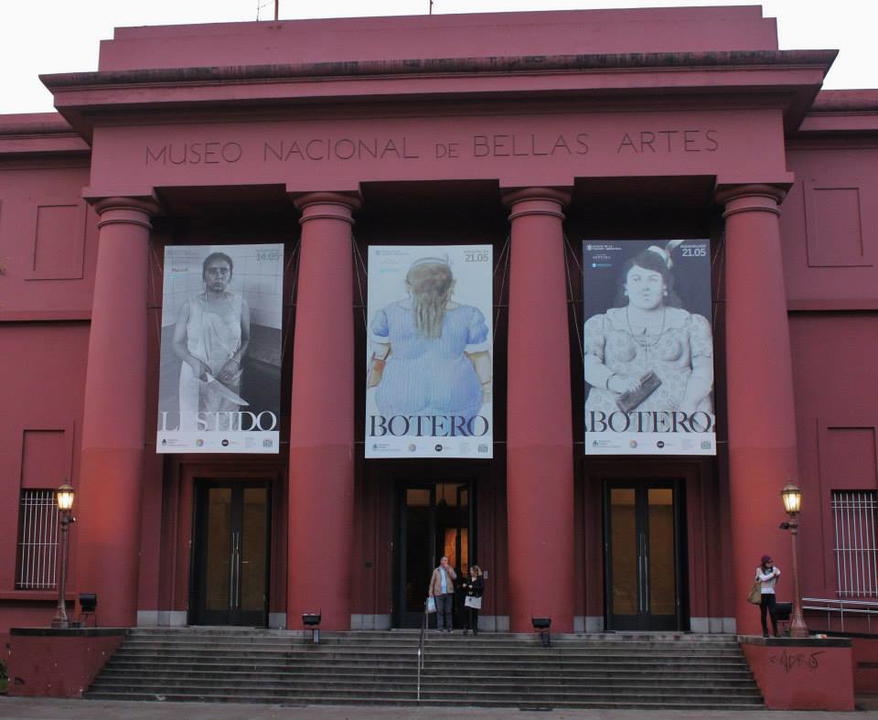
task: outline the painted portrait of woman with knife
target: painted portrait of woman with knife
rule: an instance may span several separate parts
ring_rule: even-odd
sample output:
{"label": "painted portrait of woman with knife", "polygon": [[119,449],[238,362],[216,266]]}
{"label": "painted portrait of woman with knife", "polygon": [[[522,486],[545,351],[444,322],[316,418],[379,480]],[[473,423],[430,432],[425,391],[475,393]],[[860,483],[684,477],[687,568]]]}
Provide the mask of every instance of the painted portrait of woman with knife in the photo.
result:
{"label": "painted portrait of woman with knife", "polygon": [[207,424],[206,430],[234,430],[231,426],[232,413],[249,404],[240,396],[241,362],[250,341],[250,310],[245,298],[229,290],[234,270],[233,258],[222,252],[213,252],[205,258],[202,268],[204,290],[181,305],[173,336],[173,350],[182,362],[180,374],[180,430],[195,430],[198,412]]}
{"label": "painted portrait of woman with knife", "polygon": [[279,445],[280,392],[284,271],[284,246],[278,243],[167,245],[164,250],[161,326],[161,352],[156,450],[160,453],[278,453]]}

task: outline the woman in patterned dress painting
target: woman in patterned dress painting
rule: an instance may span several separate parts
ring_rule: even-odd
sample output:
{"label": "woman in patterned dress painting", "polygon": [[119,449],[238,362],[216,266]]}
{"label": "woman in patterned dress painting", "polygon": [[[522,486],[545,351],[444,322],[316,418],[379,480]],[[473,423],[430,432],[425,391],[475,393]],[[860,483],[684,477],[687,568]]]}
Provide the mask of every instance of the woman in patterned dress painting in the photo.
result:
{"label": "woman in patterned dress painting", "polygon": [[622,270],[620,295],[616,306],[590,318],[585,324],[585,379],[591,386],[586,402],[586,410],[606,413],[639,411],[680,411],[688,416],[697,411],[712,413],[713,359],[711,327],[706,317],[683,310],[674,289],[670,253],[681,241],[671,241],[666,248],[651,246],[628,261]]}

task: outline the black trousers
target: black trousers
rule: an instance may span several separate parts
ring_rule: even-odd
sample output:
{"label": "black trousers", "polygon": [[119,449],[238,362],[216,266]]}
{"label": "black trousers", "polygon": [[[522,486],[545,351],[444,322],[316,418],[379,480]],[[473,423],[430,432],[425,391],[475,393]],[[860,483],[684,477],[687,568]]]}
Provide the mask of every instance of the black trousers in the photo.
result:
{"label": "black trousers", "polygon": [[472,630],[473,634],[478,634],[478,624],[479,610],[471,607],[466,607],[466,629]]}
{"label": "black trousers", "polygon": [[760,608],[760,618],[763,635],[768,635],[767,621],[766,614],[770,615],[774,635],[778,636],[778,631],[776,611],[776,596],[772,593],[764,593],[761,595]]}

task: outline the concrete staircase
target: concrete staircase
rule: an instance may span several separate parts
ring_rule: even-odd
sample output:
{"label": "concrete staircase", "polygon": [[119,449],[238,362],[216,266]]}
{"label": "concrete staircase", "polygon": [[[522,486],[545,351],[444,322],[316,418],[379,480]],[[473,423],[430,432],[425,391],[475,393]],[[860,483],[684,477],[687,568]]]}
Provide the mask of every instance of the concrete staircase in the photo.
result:
{"label": "concrete staircase", "polygon": [[[525,708],[763,709],[763,702],[734,636],[627,633],[553,636],[551,648],[542,647],[536,635],[492,634],[462,636],[458,630],[452,635],[428,632],[421,684],[421,705],[472,705]],[[417,705],[417,631],[322,633],[319,646],[300,633],[253,629],[221,628],[135,629],[95,680],[85,697],[95,699],[231,702],[259,702],[292,705],[324,704]]]}

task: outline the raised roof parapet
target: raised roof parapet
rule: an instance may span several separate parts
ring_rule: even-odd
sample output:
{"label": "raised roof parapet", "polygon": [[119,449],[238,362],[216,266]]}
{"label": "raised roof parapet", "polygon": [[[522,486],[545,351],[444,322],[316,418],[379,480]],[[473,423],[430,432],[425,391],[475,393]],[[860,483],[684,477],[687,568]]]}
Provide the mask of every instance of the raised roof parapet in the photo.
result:
{"label": "raised roof parapet", "polygon": [[769,51],[778,49],[775,19],[763,18],[760,6],[563,11],[328,19],[124,28],[117,28],[113,39],[102,42],[99,66],[101,71],[229,65],[263,65],[466,57],[727,51]]}

